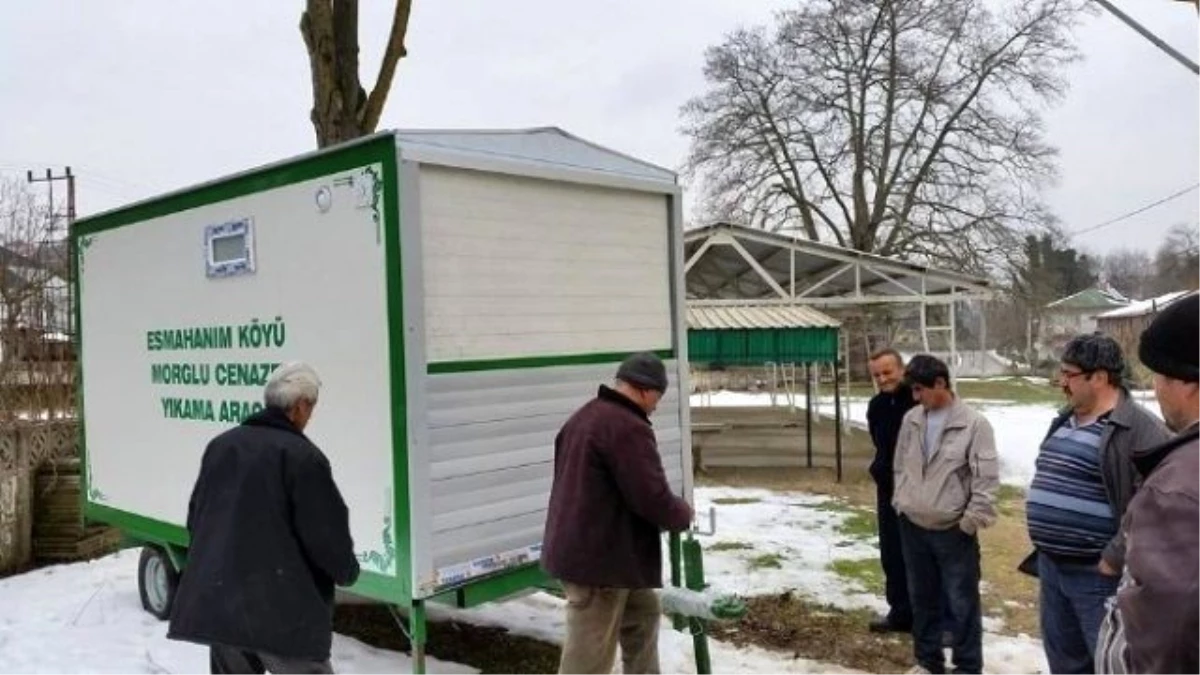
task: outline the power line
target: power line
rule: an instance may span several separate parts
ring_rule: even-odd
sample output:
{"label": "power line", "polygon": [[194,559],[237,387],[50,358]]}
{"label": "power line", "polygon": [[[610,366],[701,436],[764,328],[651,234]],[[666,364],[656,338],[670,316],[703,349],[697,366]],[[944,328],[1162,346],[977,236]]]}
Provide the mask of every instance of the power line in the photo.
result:
{"label": "power line", "polygon": [[1200,182],[1154,202],[1112,219],[1071,233],[1074,236],[1092,232],[1100,229],[1120,222],[1182,196],[1200,187]]}

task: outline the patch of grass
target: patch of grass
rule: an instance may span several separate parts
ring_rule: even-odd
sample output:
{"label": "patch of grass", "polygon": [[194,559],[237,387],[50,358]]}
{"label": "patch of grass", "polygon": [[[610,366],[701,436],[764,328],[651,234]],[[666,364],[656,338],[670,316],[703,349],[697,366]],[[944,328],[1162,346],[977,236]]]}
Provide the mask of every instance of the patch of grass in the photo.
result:
{"label": "patch of grass", "polygon": [[847,559],[835,560],[828,565],[829,569],[842,578],[852,582],[866,592],[878,594],[884,594],[884,579],[880,561],[876,558],[864,558],[862,559]]}
{"label": "patch of grass", "polygon": [[[1025,404],[1037,404],[1042,403],[1061,404],[1064,400],[1061,390],[1053,383],[1041,384],[1030,382],[1021,377],[1002,377],[983,380],[969,380],[956,382],[956,390],[963,398],[997,401],[1008,401]],[[868,382],[852,382],[847,395],[858,398],[868,398],[876,394],[873,385]],[[832,395],[832,390],[822,389],[822,395]]]}
{"label": "patch of grass", "polygon": [[775,553],[768,553],[756,556],[748,560],[749,567],[753,570],[770,568],[777,569],[782,569],[783,556]]}
{"label": "patch of grass", "polygon": [[1064,397],[1060,389],[1055,384],[1036,384],[1021,378],[1006,378],[1004,379],[991,379],[984,381],[959,381],[956,386],[962,397],[972,399],[999,400],[1025,404],[1063,404]]}
{"label": "patch of grass", "polygon": [[1024,490],[1015,486],[1001,484],[996,494],[997,505],[997,509],[1001,514],[1011,516],[1016,514],[1016,509],[1023,506],[1026,495]]}
{"label": "patch of grass", "polygon": [[829,512],[846,514],[846,518],[836,526],[835,530],[840,534],[855,540],[874,540],[877,535],[877,520],[874,512],[842,500],[827,500],[809,507],[817,510]]}
{"label": "patch of grass", "polygon": [[710,633],[717,639],[739,647],[751,645],[791,654],[795,658],[812,659],[866,672],[885,673],[905,672],[913,665],[911,643],[907,635],[869,633],[867,626],[874,617],[870,610],[846,610],[814,602],[790,593],[777,595],[755,596],[746,599],[749,612],[741,621],[710,623]]}
{"label": "patch of grass", "polygon": [[718,552],[725,551],[752,550],[753,546],[745,542],[733,541],[719,541],[708,547],[708,551]]}
{"label": "patch of grass", "polygon": [[806,507],[816,510],[837,513],[846,513],[855,511],[855,506],[841,500],[831,499]]}
{"label": "patch of grass", "polygon": [[874,513],[860,509],[854,509],[836,529],[839,534],[859,540],[874,540],[877,535],[877,519]]}
{"label": "patch of grass", "polygon": [[722,505],[743,505],[760,503],[762,499],[756,498],[741,498],[728,497],[724,498],[715,498],[712,500],[715,504]]}

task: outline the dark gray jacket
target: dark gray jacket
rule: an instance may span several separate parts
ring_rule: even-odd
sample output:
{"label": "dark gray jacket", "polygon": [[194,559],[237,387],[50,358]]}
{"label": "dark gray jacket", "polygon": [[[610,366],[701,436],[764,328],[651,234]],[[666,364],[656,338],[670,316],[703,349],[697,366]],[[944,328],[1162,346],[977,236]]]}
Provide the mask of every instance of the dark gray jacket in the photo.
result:
{"label": "dark gray jacket", "polygon": [[[1166,442],[1172,435],[1164,423],[1145,408],[1132,399],[1128,392],[1123,390],[1119,402],[1110,414],[1100,444],[1100,460],[1102,481],[1115,518],[1120,522],[1141,480],[1133,461],[1134,453]],[[1115,570],[1122,570],[1125,558],[1125,535],[1120,529],[1102,553],[1102,558]],[[1056,417],[1044,439],[1048,438],[1072,416],[1073,411],[1067,407]]]}
{"label": "dark gray jacket", "polygon": [[1135,460],[1145,479],[1135,499],[1131,501],[1122,526],[1130,538],[1127,564],[1117,595],[1107,602],[1107,614],[1100,631],[1095,659],[1098,673],[1196,673],[1200,667],[1200,653],[1196,637],[1200,627],[1198,556],[1200,549],[1200,448],[1196,424],[1163,445],[1136,453]]}

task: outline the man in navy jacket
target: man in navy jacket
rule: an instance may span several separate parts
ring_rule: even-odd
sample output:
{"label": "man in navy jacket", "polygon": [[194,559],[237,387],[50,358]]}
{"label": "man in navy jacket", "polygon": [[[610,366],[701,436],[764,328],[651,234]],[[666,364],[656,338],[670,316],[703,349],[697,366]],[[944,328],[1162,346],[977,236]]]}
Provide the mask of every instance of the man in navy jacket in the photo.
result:
{"label": "man in navy jacket", "polygon": [[877,486],[877,521],[881,562],[886,581],[886,597],[889,607],[889,614],[872,622],[869,628],[874,632],[910,632],[912,625],[912,612],[909,600],[906,570],[902,552],[898,517],[891,503],[894,489],[893,460],[898,436],[904,416],[915,404],[911,390],[904,381],[904,364],[901,356],[896,350],[888,348],[875,353],[870,357],[869,370],[879,391],[869,402],[867,416],[869,430],[876,452],[870,467],[870,473]]}
{"label": "man in navy jacket", "polygon": [[171,615],[168,638],[209,645],[212,673],[329,673],[335,587],[353,585],[360,572],[350,532],[348,509],[334,481],[329,459],[302,433],[316,406],[320,381],[311,366],[294,362],[278,367],[265,387],[265,409],[209,442],[189,504],[187,524],[191,540],[188,564],[181,577]]}

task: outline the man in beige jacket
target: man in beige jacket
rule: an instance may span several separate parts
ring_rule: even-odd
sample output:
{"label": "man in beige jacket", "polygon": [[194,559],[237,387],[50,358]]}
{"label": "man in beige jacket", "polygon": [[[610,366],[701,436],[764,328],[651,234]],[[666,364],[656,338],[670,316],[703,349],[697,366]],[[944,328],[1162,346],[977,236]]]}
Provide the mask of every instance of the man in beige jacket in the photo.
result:
{"label": "man in beige jacket", "polygon": [[956,673],[981,673],[983,667],[980,592],[980,551],[976,532],[995,523],[995,493],[998,486],[997,456],[993,430],[986,418],[957,399],[950,386],[950,373],[945,363],[929,355],[918,355],[907,364],[906,378],[919,405],[908,412],[902,423],[894,457],[895,489],[893,504],[900,517],[901,537],[913,614],[914,672],[944,673],[946,667],[941,635],[941,597],[948,598],[953,638],[953,660]]}

